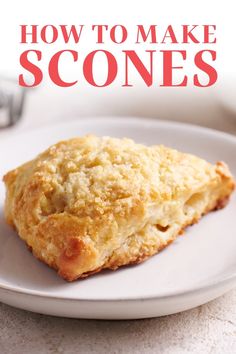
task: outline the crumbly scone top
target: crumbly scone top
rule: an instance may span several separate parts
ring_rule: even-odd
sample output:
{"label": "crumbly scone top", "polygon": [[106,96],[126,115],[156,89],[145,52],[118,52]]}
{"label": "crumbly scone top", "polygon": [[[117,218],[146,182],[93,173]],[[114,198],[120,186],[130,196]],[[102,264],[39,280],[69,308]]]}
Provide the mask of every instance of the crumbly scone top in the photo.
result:
{"label": "crumbly scone top", "polygon": [[[43,218],[51,214],[64,212],[81,217],[90,217],[109,218],[110,214],[122,217],[128,216],[139,204],[151,203],[152,201],[178,199],[179,194],[203,183],[214,176],[215,172],[214,166],[192,155],[181,153],[175,150],[160,145],[149,147],[135,143],[129,139],[119,139],[107,137],[101,138],[89,135],[84,137],[60,142],[52,146],[36,158],[10,173],[9,180],[14,174],[14,183],[17,190],[15,195],[25,193],[29,190],[28,198],[39,198],[37,218]],[[8,182],[8,174],[4,179]]]}

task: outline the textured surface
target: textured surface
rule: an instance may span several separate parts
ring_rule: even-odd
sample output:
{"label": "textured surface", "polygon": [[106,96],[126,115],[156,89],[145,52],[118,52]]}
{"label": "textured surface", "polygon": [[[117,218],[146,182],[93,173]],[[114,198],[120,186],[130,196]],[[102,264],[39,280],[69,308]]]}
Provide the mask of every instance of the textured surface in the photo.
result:
{"label": "textured surface", "polygon": [[57,270],[62,277],[70,281],[95,273],[105,268],[116,269],[123,265],[139,263],[153,255],[173,241],[183,230],[186,226],[194,224],[207,212],[224,206],[234,187],[234,182],[226,165],[219,163],[213,165],[195,156],[159,145],[149,147],[136,143],[132,140],[105,137],[101,138],[91,135],[60,142],[52,146],[33,160],[7,173],[3,178],[7,188],[5,208],[6,220],[15,227],[21,237],[27,244],[35,256]]}
{"label": "textured surface", "polygon": [[143,320],[127,321],[108,321],[80,320],[57,318],[35,314],[12,308],[2,304],[0,308],[0,343],[1,353],[18,354],[47,353],[55,354],[64,353],[68,354],[81,353],[92,353],[96,354],[111,353],[133,354],[138,353],[172,354],[232,354],[236,352],[236,290],[210,303],[182,313],[160,318]]}

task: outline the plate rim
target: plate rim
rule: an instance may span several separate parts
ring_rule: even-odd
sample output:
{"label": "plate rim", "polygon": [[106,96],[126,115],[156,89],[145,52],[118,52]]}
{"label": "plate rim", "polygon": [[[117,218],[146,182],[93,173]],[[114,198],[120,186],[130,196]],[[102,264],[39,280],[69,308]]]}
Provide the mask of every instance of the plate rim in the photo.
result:
{"label": "plate rim", "polygon": [[[92,122],[93,120],[114,123],[120,123],[119,120],[124,124],[128,123],[137,124],[137,123],[142,124],[143,123],[147,125],[152,124],[166,128],[170,127],[179,129],[196,130],[200,133],[202,133],[226,140],[230,143],[236,144],[236,136],[222,131],[189,123],[166,120],[161,120],[157,118],[151,118],[128,116],[111,116],[107,116],[83,117],[79,117],[75,119],[71,119],[66,122],[56,122],[46,125],[29,129],[25,131],[15,131],[9,136],[3,136],[1,139],[0,145],[9,140],[19,137],[27,136],[32,133],[36,133],[38,134],[43,131],[53,129],[53,127],[61,128],[66,127],[69,125],[75,125],[88,124],[88,121]],[[58,300],[69,301],[92,302],[109,302],[138,301],[161,300],[171,299],[171,298],[190,295],[196,293],[200,293],[215,287],[220,287],[226,284],[236,282],[236,268],[232,273],[223,275],[218,278],[214,279],[210,282],[177,291],[167,291],[166,293],[149,296],[135,296],[111,298],[94,298],[90,299],[80,298],[72,298],[65,296],[52,294],[41,291],[28,289],[17,286],[4,285],[0,280],[0,290],[4,290],[9,292],[36,297]]]}
{"label": "plate rim", "polygon": [[[10,136],[1,136],[0,134],[1,139],[0,144],[7,140],[13,139],[14,137],[25,136],[31,133],[36,133],[49,130],[56,126],[57,127],[61,127],[70,125],[85,124],[89,121],[97,120],[118,123],[118,120],[122,120],[124,124],[124,122],[132,123],[137,122],[135,123],[145,122],[146,124],[165,125],[173,126],[178,129],[180,127],[187,129],[191,128],[200,132],[209,134],[213,136],[218,136],[225,139],[230,140],[234,143],[236,143],[236,135],[216,129],[199,125],[192,123],[174,121],[167,119],[160,119],[156,117],[134,116],[130,115],[124,116],[112,116],[106,115],[102,116],[87,116],[73,117],[66,121],[55,121],[54,123],[44,124],[43,126],[26,128],[26,131],[18,130],[20,131],[14,130]],[[11,129],[13,128],[9,128],[8,133]]]}
{"label": "plate rim", "polygon": [[226,284],[236,282],[236,270],[234,273],[221,278],[219,281],[215,280],[209,283],[210,284],[205,284],[201,286],[192,287],[189,289],[177,291],[168,292],[160,295],[146,296],[137,296],[110,298],[99,298],[95,299],[95,298],[90,299],[80,298],[73,298],[65,296],[59,296],[38,291],[32,290],[27,289],[26,291],[22,289],[23,290],[9,286],[0,284],[0,291],[3,290],[13,293],[17,293],[18,294],[31,296],[36,298],[39,297],[44,299],[57,300],[69,301],[90,302],[94,303],[97,302],[108,302],[112,303],[117,302],[127,302],[142,301],[163,300],[172,299],[177,297],[190,296],[197,293],[201,293],[204,291],[206,292],[212,288],[219,287],[226,285]]}

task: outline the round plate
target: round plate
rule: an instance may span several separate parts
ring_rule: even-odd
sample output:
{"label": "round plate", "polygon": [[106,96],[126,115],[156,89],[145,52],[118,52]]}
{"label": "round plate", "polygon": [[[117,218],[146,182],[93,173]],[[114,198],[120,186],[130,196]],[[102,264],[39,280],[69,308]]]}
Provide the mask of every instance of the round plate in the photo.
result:
{"label": "round plate", "polygon": [[[142,264],[122,268],[116,271],[104,271],[86,279],[68,283],[59,277],[56,272],[34,258],[14,231],[6,225],[3,216],[4,187],[1,181],[0,191],[0,300],[8,304],[28,310],[52,315],[83,318],[112,319],[128,319],[161,316],[189,309],[213,299],[231,289],[236,283],[236,256],[235,218],[236,202],[235,193],[225,209],[208,214],[198,224],[188,228],[185,233],[163,251]],[[32,158],[50,145],[60,140],[89,133],[119,137],[131,137],[137,142],[148,144],[163,144],[202,157],[211,162],[222,160],[228,164],[233,174],[236,175],[236,138],[226,134],[190,125],[146,119],[124,118],[95,118],[75,121],[8,137],[0,141],[1,160],[0,169],[1,176],[10,169]]]}

